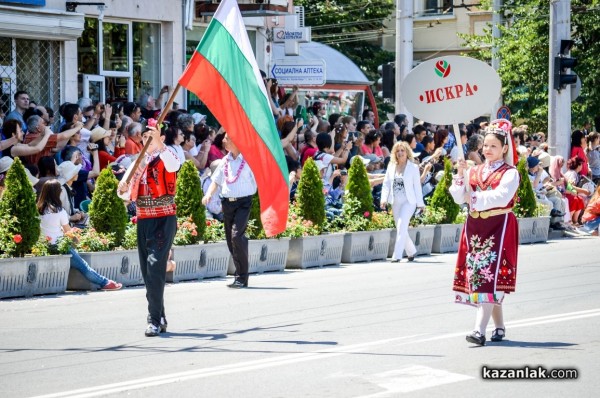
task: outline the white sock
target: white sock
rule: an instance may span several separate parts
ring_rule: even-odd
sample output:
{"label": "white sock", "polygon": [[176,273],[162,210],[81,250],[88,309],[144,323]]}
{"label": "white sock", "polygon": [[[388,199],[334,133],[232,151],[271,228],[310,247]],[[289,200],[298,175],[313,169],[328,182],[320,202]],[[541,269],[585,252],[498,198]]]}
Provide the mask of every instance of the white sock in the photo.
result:
{"label": "white sock", "polygon": [[488,303],[479,304],[476,319],[474,331],[480,331],[481,335],[485,335],[486,328],[492,314],[493,310],[494,304]]}
{"label": "white sock", "polygon": [[492,317],[494,322],[495,328],[498,328],[505,329],[505,327],[503,317],[503,312],[502,305],[494,305],[492,313]]}

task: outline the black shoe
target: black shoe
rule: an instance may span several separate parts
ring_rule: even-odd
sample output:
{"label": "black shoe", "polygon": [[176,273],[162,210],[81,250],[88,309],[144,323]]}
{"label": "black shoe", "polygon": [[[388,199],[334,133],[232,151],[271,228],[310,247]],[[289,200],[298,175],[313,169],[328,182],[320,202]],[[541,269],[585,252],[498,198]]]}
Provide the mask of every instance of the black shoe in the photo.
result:
{"label": "black shoe", "polygon": [[401,261],[398,259],[391,259],[390,262],[395,263],[397,263]]}
{"label": "black shoe", "polygon": [[239,281],[236,281],[231,284],[227,285],[230,288],[236,289],[240,289],[248,287],[248,283],[247,282],[243,283]]}
{"label": "black shoe", "polygon": [[167,331],[168,323],[166,319],[166,317],[161,317],[159,329],[160,334],[161,333],[166,333]]}
{"label": "black shoe", "polygon": [[160,332],[160,328],[157,326],[151,323],[149,323],[145,331],[145,336],[148,337],[154,337],[158,336]]}
{"label": "black shoe", "polygon": [[499,342],[502,341],[505,336],[505,329],[503,328],[496,328],[493,332],[491,337],[491,341],[495,342]]}
{"label": "black shoe", "polygon": [[477,331],[474,331],[466,336],[466,340],[471,343],[476,344],[484,347],[486,339],[484,335]]}
{"label": "black shoe", "polygon": [[413,262],[415,259],[415,257],[413,256],[408,256],[407,258],[409,262]]}
{"label": "black shoe", "polygon": [[566,227],[560,223],[553,223],[555,224],[551,224],[550,227],[555,230],[562,230],[562,231],[566,230]]}

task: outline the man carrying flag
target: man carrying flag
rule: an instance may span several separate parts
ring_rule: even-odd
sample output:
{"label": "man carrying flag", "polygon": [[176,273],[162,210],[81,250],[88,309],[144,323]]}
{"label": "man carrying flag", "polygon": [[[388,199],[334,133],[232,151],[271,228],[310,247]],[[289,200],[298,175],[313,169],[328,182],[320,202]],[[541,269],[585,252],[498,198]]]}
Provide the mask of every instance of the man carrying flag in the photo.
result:
{"label": "man carrying flag", "polygon": [[238,289],[248,287],[248,272],[249,268],[248,257],[248,239],[245,234],[252,202],[252,197],[257,190],[256,182],[253,174],[236,145],[226,135],[223,141],[224,146],[229,152],[216,170],[213,177],[207,193],[202,199],[202,203],[207,206],[219,185],[221,187],[223,218],[227,244],[235,266],[235,281],[227,287]]}
{"label": "man carrying flag", "polygon": [[[223,196],[230,198],[252,195],[252,190],[245,184],[241,194],[233,193],[229,196],[225,193],[230,180],[236,178],[241,179],[246,173],[253,174],[260,198],[261,208],[261,220],[267,236],[272,236],[285,231],[289,205],[288,173],[287,166],[269,103],[267,92],[252,50],[236,0],[223,0],[220,5],[178,83],[197,95],[210,110],[226,131],[230,150],[229,161],[223,163],[220,167]],[[234,206],[236,210],[230,233],[234,242],[241,229],[242,223],[237,220],[239,208],[237,200],[222,204],[224,208]],[[238,280],[243,286],[247,281],[247,277],[238,274]],[[247,256],[247,248],[233,256]],[[244,269],[239,269],[237,273],[243,273]],[[235,242],[230,248],[238,247]],[[231,182],[232,188],[236,182]]]}

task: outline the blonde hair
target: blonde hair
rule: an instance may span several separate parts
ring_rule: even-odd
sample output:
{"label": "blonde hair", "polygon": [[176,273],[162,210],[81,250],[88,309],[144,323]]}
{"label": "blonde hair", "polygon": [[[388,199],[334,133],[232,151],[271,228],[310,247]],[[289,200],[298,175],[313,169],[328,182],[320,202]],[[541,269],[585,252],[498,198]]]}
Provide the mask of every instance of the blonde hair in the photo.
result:
{"label": "blonde hair", "polygon": [[393,147],[391,153],[390,160],[390,164],[392,164],[396,165],[397,163],[397,153],[401,146],[404,149],[407,155],[407,159],[412,162],[414,158],[412,150],[407,142],[403,141],[400,141],[395,143]]}

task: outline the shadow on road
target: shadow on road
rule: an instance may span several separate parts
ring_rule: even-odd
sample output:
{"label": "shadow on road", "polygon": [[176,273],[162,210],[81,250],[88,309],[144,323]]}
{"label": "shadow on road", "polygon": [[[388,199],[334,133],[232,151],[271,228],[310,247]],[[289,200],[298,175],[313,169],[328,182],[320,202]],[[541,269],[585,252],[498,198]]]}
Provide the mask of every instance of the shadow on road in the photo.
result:
{"label": "shadow on road", "polygon": [[519,341],[505,340],[501,342],[490,342],[485,344],[497,347],[505,346],[506,347],[534,348],[557,349],[563,349],[569,347],[575,346],[579,345],[574,343],[554,342],[533,342]]}

